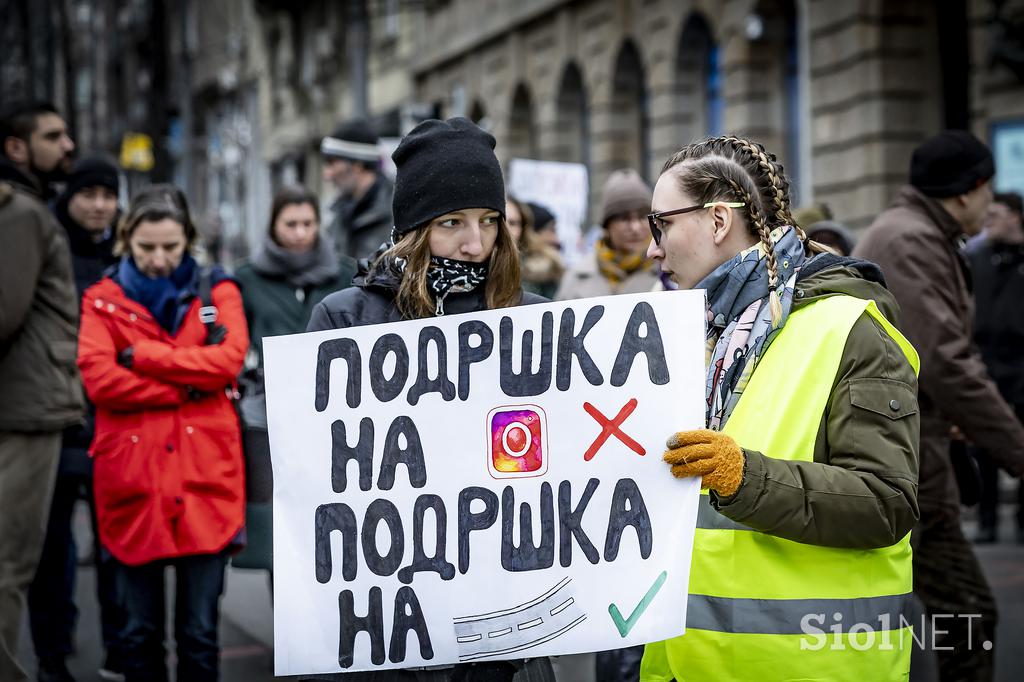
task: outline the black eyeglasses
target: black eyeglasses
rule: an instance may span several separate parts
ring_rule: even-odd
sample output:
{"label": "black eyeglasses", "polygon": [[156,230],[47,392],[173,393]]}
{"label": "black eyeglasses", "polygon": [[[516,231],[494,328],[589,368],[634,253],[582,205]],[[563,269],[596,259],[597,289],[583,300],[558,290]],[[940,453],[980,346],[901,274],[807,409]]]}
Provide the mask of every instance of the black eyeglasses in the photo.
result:
{"label": "black eyeglasses", "polygon": [[746,205],[742,202],[726,202],[716,201],[684,208],[647,214],[648,222],[653,239],[656,245],[660,245],[663,234],[662,229],[658,226],[658,222],[664,218],[682,214],[712,207],[716,205],[720,205],[732,208],[739,208]]}

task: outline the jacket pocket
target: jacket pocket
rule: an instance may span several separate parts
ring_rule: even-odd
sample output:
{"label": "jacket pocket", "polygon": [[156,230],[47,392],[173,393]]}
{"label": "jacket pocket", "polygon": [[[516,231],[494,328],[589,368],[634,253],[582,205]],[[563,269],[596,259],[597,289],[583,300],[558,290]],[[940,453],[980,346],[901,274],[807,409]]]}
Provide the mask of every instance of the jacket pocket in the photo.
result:
{"label": "jacket pocket", "polygon": [[76,409],[81,408],[84,404],[83,392],[76,362],[77,356],[77,341],[71,340],[52,341],[47,344],[47,350],[52,363],[51,367],[61,394],[55,397],[59,405]]}
{"label": "jacket pocket", "polygon": [[883,416],[894,421],[918,413],[918,405],[916,392],[907,384],[897,380],[878,378],[859,378],[850,380],[849,385],[851,404],[855,407]]}

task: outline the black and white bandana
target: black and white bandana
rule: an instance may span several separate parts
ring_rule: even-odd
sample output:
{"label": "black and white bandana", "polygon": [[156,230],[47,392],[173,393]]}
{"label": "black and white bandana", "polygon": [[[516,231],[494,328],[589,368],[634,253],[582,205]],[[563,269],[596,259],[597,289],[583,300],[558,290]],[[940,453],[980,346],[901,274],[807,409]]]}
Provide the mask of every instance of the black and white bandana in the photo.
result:
{"label": "black and white bandana", "polygon": [[[427,274],[427,283],[436,300],[436,306],[435,315],[439,316],[444,315],[444,300],[451,293],[459,293],[472,291],[486,281],[489,270],[488,264],[431,256],[431,261]],[[407,264],[404,258],[396,258],[395,263],[400,272],[404,272]]]}

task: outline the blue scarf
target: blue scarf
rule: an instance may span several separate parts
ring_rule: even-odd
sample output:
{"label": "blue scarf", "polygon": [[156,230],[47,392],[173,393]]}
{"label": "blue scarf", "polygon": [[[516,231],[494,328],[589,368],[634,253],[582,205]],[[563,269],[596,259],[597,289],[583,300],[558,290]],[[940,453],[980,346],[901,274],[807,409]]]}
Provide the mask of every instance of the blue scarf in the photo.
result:
{"label": "blue scarf", "polygon": [[715,269],[694,288],[707,290],[706,380],[707,418],[708,429],[718,430],[724,426],[740,398],[752,372],[772,341],[785,324],[791,308],[797,274],[805,261],[804,245],[792,227],[784,226],[771,231],[772,250],[775,254],[779,281],[775,288],[781,308],[778,321],[771,318],[770,289],[765,247],[760,243],[741,252]]}
{"label": "blue scarf", "polygon": [[165,330],[172,334],[176,332],[187,309],[186,305],[196,294],[195,279],[197,264],[193,257],[186,253],[182,261],[169,277],[150,277],[141,272],[130,255],[123,256],[117,269],[117,280],[127,296],[145,307]]}

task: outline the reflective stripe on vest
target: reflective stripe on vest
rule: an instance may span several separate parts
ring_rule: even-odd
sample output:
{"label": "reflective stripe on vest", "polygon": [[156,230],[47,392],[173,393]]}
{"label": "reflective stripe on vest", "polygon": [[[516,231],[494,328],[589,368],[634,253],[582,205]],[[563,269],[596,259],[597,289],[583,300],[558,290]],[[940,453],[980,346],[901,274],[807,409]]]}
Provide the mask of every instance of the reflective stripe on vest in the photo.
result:
{"label": "reflective stripe on vest", "polygon": [[[647,646],[642,669],[642,680],[684,682],[711,679],[806,680],[903,680],[909,675],[912,592],[912,574],[909,535],[893,546],[874,550],[843,549],[797,543],[756,531],[717,512],[702,494],[694,543],[686,635]],[[919,358],[910,344],[881,314],[873,302],[839,295],[818,300],[794,312],[760,361],[724,430],[745,448],[784,460],[813,461],[814,446],[850,331],[860,316],[867,313],[895,340],[916,372]]]}

